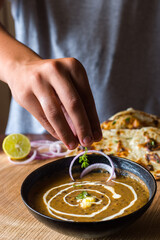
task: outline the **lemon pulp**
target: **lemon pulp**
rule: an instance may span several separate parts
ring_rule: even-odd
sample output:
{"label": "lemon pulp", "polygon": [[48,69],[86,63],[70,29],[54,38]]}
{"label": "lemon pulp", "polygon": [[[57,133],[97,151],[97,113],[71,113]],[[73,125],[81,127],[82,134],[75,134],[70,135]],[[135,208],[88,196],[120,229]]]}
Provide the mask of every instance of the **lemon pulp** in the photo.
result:
{"label": "lemon pulp", "polygon": [[9,134],[3,141],[2,146],[3,150],[11,159],[16,160],[25,158],[29,153],[31,149],[30,140],[25,135],[21,134]]}

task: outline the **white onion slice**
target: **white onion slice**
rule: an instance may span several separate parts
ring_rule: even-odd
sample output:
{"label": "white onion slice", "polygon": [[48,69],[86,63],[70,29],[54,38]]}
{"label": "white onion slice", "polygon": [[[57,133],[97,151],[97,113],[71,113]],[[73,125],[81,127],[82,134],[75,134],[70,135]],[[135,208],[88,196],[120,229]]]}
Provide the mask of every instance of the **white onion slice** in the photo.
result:
{"label": "white onion slice", "polygon": [[[111,166],[110,176],[108,182],[113,177],[115,170],[113,163],[110,157],[102,152],[100,151],[92,150],[88,150],[87,153],[96,153],[104,156],[109,162]],[[72,174],[72,168],[75,161],[82,155],[87,151],[84,151],[75,156],[71,162],[69,169],[69,174],[72,180],[75,181]]]}
{"label": "white onion slice", "polygon": [[38,151],[34,150],[32,155],[27,159],[22,161],[14,160],[12,160],[9,156],[8,158],[9,162],[13,163],[14,164],[21,165],[22,164],[26,164],[31,162],[35,159],[37,152]]}
{"label": "white onion slice", "polygon": [[111,174],[113,179],[114,178],[116,178],[116,175],[114,171],[113,176],[112,173],[112,167],[106,164],[102,163],[96,163],[94,164],[93,164],[89,166],[83,170],[80,176],[80,178],[82,178],[87,174],[93,170],[96,169],[103,169],[109,172],[110,173],[110,177],[106,180],[109,181],[111,178]]}

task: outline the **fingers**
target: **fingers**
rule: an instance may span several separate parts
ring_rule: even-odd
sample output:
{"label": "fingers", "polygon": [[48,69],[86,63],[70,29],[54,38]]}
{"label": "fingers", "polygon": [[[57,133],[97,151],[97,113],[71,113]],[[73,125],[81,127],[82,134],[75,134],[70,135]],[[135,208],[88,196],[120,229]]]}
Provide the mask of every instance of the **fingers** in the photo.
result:
{"label": "fingers", "polygon": [[[22,82],[20,81],[13,87],[20,87],[16,90],[21,93],[22,98],[19,98],[19,103],[24,107],[34,116],[35,116],[45,129],[55,137],[63,141],[68,148],[73,149],[80,143],[82,145],[88,147],[95,141],[101,140],[101,133],[100,126],[92,93],[88,82],[87,75],[82,65],[76,59],[68,58],[70,59],[48,60],[44,60],[36,61],[27,67],[26,73],[21,76],[26,76]],[[29,96],[25,96],[28,90]]]}
{"label": "fingers", "polygon": [[100,126],[93,98],[89,85],[86,73],[82,66],[77,60],[73,59],[64,59],[65,63],[67,67],[67,69],[59,71],[54,72],[50,74],[57,77],[51,78],[52,82],[51,83],[54,87],[56,92],[68,114],[69,118],[70,117],[76,131],[80,144],[84,146],[90,146],[93,141],[97,141],[101,139],[101,133]]}
{"label": "fingers", "polygon": [[[93,133],[94,141],[100,141],[101,137],[102,139],[102,134],[100,126],[100,124],[94,100],[89,84],[88,78],[85,70],[81,63],[76,64],[76,61],[71,67],[70,65],[71,70],[70,70],[74,84],[74,85],[78,91],[81,98],[87,114],[89,121],[91,125],[92,133]],[[80,73],[82,74],[77,74]]]}
{"label": "fingers", "polygon": [[46,117],[46,116],[37,98],[32,94],[30,94],[26,99],[25,97],[25,102],[22,104],[21,105],[35,117],[48,132],[57,139],[60,139],[53,127],[51,125]]}
{"label": "fingers", "polygon": [[76,88],[75,88],[68,72],[60,71],[55,71],[50,75],[55,77],[51,78],[51,83],[55,90],[62,104],[73,124],[78,138],[81,145],[86,146],[90,146],[94,139],[93,138],[92,130],[89,121],[85,108]]}
{"label": "fingers", "polygon": [[73,133],[70,127],[67,122],[62,110],[61,105],[55,93],[54,92],[53,88],[49,85],[43,84],[41,84],[36,88],[35,93],[43,110],[45,116],[47,120],[50,125],[55,131],[59,139],[61,139],[69,149],[74,149],[76,146],[77,148],[78,142],[76,137]]}

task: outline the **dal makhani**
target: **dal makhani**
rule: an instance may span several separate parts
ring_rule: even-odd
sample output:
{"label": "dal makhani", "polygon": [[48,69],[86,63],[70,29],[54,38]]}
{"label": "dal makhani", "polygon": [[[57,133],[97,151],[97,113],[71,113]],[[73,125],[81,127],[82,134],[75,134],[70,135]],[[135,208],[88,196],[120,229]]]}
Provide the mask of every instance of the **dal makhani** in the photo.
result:
{"label": "dal makhani", "polygon": [[77,179],[73,182],[66,172],[58,173],[52,178],[47,178],[37,184],[31,191],[29,197],[29,201],[34,209],[45,215],[63,220],[81,222],[103,221],[108,220],[130,214],[131,213],[140,208],[148,202],[149,196],[149,192],[147,187],[142,180],[133,174],[128,172],[119,170],[116,178],[111,180],[107,183],[106,179],[110,175],[102,170],[96,170],[88,174],[81,179]]}

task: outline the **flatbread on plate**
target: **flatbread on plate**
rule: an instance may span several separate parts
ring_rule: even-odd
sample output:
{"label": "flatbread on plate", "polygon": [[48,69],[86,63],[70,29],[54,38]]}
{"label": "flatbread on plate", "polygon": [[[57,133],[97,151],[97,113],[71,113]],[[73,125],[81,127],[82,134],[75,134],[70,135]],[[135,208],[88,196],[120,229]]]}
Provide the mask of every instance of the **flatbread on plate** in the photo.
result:
{"label": "flatbread on plate", "polygon": [[101,124],[102,129],[107,129],[105,130],[114,129],[138,129],[144,127],[148,127],[150,126],[160,128],[160,118],[154,115],[137,110],[136,110],[132,108],[127,109],[127,110],[117,113],[111,117],[106,121]]}
{"label": "flatbread on plate", "polygon": [[[106,154],[125,158],[133,161],[142,165],[152,173],[156,180],[160,179],[160,118],[154,115],[150,114],[131,108],[127,109],[127,110],[117,113],[106,121],[101,124],[103,136],[102,140],[98,142],[92,143],[91,149],[103,151]],[[72,152],[72,155],[76,155],[84,149],[80,146]]]}
{"label": "flatbread on plate", "polygon": [[91,148],[97,150],[99,150],[103,152],[108,155],[111,155],[125,158],[131,160],[140,164],[146,168],[153,174],[156,179],[160,179],[160,129],[155,128],[151,127],[143,127],[145,128],[137,129],[118,129],[102,130],[103,132],[103,139],[99,142],[92,144]]}

